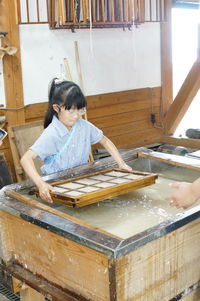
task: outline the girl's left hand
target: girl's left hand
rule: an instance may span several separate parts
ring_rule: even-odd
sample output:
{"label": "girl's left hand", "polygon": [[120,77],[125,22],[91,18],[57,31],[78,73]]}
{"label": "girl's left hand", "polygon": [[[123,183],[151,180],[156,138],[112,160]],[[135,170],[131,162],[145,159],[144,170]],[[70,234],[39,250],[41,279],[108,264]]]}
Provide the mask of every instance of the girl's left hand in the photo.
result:
{"label": "girl's left hand", "polygon": [[124,162],[122,163],[121,163],[118,165],[120,169],[126,170],[130,172],[132,171],[132,168]]}

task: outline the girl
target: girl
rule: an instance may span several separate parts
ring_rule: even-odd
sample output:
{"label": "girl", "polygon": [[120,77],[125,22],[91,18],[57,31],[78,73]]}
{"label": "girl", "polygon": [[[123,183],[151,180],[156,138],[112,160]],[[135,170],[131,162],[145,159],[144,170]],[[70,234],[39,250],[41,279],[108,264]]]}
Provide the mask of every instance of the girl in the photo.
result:
{"label": "girl", "polygon": [[52,202],[50,192],[54,188],[41,178],[36,169],[33,160],[36,156],[39,159],[44,161],[44,165],[41,168],[43,174],[45,175],[88,163],[91,144],[100,143],[112,156],[118,164],[118,167],[129,171],[133,170],[124,162],[115,146],[108,138],[104,136],[102,131],[89,122],[80,117],[86,113],[86,100],[80,88],[75,83],[67,81],[60,81],[55,77],[50,84],[49,93],[49,103],[44,122],[44,131],[32,146],[24,155],[21,160],[21,164],[28,175],[34,182],[38,188],[40,197],[46,201]]}

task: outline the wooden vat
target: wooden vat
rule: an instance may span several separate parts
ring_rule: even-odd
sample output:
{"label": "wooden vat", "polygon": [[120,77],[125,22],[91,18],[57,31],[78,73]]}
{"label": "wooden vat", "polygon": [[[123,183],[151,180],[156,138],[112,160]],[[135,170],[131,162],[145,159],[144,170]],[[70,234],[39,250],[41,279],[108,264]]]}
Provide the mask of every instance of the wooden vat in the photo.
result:
{"label": "wooden vat", "polygon": [[[65,218],[37,208],[5,196],[4,192],[9,189],[21,193],[26,189],[31,187],[30,181],[15,185],[11,185],[4,188],[0,195],[1,201],[0,209],[1,241],[1,251],[0,255],[4,264],[4,269],[17,279],[21,280],[35,290],[44,295],[52,296],[53,300],[70,300],[117,301],[173,301],[177,300],[188,301],[195,301],[200,300],[199,290],[200,274],[200,206],[197,206],[163,222],[125,239],[65,213]],[[108,158],[100,162],[59,174],[60,179],[85,174],[90,170],[96,171],[104,168],[108,165],[112,165]],[[134,159],[134,153],[129,152],[128,159]],[[58,175],[49,177],[51,181],[57,179]],[[139,161],[138,165],[144,170],[144,165]],[[144,162],[150,159],[140,159]]]}

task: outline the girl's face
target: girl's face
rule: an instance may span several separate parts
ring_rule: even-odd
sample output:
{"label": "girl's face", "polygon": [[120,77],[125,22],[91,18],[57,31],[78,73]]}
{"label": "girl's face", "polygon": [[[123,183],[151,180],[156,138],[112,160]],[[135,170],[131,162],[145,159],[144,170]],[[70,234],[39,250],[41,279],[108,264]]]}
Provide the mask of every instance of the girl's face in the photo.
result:
{"label": "girl's face", "polygon": [[81,118],[81,116],[85,114],[86,112],[86,108],[78,109],[73,107],[69,110],[66,109],[62,106],[58,106],[55,108],[54,106],[54,110],[58,113],[58,117],[61,122],[65,125],[66,125],[67,128],[71,128],[75,123],[77,121]]}

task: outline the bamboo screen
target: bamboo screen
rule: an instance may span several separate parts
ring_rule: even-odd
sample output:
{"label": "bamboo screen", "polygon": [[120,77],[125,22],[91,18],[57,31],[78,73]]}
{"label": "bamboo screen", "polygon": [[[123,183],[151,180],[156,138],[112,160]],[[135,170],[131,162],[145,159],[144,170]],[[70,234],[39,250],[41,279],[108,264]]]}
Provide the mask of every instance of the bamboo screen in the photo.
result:
{"label": "bamboo screen", "polygon": [[61,28],[86,28],[90,27],[94,28],[103,27],[130,27],[134,24],[140,24],[146,22],[162,22],[166,21],[166,0],[16,0],[17,2],[19,24],[49,23],[51,29]]}

